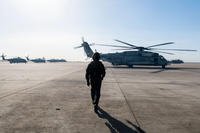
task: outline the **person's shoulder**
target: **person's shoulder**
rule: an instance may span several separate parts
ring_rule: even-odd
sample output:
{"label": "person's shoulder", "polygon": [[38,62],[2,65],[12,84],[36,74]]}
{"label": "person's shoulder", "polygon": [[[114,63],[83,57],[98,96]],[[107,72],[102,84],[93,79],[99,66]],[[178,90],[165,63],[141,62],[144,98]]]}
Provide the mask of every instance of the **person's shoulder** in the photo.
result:
{"label": "person's shoulder", "polygon": [[95,61],[90,61],[89,64],[91,64]]}
{"label": "person's shoulder", "polygon": [[100,61],[99,60],[99,64],[104,67],[103,63]]}
{"label": "person's shoulder", "polygon": [[99,61],[99,63],[103,65],[102,61]]}
{"label": "person's shoulder", "polygon": [[90,62],[87,66],[86,70],[90,70],[93,65],[92,66],[92,62]]}
{"label": "person's shoulder", "polygon": [[92,61],[87,65],[90,66],[94,64],[94,61]]}

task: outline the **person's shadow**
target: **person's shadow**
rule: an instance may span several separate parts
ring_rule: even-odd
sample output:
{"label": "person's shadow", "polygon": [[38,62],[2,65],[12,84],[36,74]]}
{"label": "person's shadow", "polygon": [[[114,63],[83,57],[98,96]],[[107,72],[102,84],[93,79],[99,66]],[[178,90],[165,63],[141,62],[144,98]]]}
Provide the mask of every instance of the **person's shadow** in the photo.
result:
{"label": "person's shadow", "polygon": [[109,128],[111,133],[145,133],[144,131],[132,123],[133,122],[127,121],[130,125],[130,127],[125,124],[122,122],[116,119],[110,115],[105,111],[101,108],[99,106],[98,111],[99,112],[96,112],[99,117],[103,119],[104,119],[108,120],[105,123],[105,125]]}

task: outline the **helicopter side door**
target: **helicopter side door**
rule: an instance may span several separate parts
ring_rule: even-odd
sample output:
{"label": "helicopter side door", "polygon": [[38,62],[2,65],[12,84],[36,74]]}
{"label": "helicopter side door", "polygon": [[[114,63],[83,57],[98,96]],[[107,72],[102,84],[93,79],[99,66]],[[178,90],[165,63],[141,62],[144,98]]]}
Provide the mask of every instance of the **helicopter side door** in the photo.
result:
{"label": "helicopter side door", "polygon": [[154,53],[153,56],[154,65],[158,65],[158,62],[159,58],[158,60],[159,56],[158,53]]}

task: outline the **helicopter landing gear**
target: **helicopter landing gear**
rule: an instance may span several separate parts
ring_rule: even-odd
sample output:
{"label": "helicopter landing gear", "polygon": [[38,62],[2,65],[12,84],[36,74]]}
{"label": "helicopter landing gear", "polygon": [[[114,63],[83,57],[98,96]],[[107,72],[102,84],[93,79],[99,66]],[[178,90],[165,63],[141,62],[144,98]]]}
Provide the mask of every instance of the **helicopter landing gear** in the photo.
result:
{"label": "helicopter landing gear", "polygon": [[116,66],[118,65],[114,63],[110,63],[114,66]]}
{"label": "helicopter landing gear", "polygon": [[133,65],[129,64],[128,66],[129,68],[133,68]]}
{"label": "helicopter landing gear", "polygon": [[165,65],[162,65],[162,69],[165,69]]}

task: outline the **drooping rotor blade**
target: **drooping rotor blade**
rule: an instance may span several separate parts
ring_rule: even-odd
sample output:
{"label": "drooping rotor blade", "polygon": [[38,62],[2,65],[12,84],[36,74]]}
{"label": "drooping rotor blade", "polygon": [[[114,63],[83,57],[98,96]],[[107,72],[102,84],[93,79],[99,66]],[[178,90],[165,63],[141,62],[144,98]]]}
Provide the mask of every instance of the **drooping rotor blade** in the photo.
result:
{"label": "drooping rotor blade", "polygon": [[155,52],[167,54],[174,55],[174,53],[165,52],[161,51],[157,51],[157,49]]}
{"label": "drooping rotor blade", "polygon": [[133,50],[133,48],[120,48],[118,49],[112,49],[115,50]]}
{"label": "drooping rotor blade", "polygon": [[178,51],[187,51],[196,52],[198,50],[186,49],[151,49],[154,50],[165,50]]}
{"label": "drooping rotor blade", "polygon": [[88,45],[90,46],[97,45],[95,43],[91,43],[91,44]]}
{"label": "drooping rotor blade", "polygon": [[165,45],[173,44],[175,42],[169,42],[165,43],[159,44],[148,46],[147,48],[155,47]]}
{"label": "drooping rotor blade", "polygon": [[78,47],[74,47],[74,49],[80,48],[84,46],[76,46]]}
{"label": "drooping rotor blade", "polygon": [[105,46],[114,47],[125,48],[132,49],[132,47],[124,46],[113,45],[101,44],[95,44],[93,45]]}
{"label": "drooping rotor blade", "polygon": [[115,39],[115,41],[128,45],[132,47],[138,47],[129,43],[125,42],[124,42],[120,40]]}

